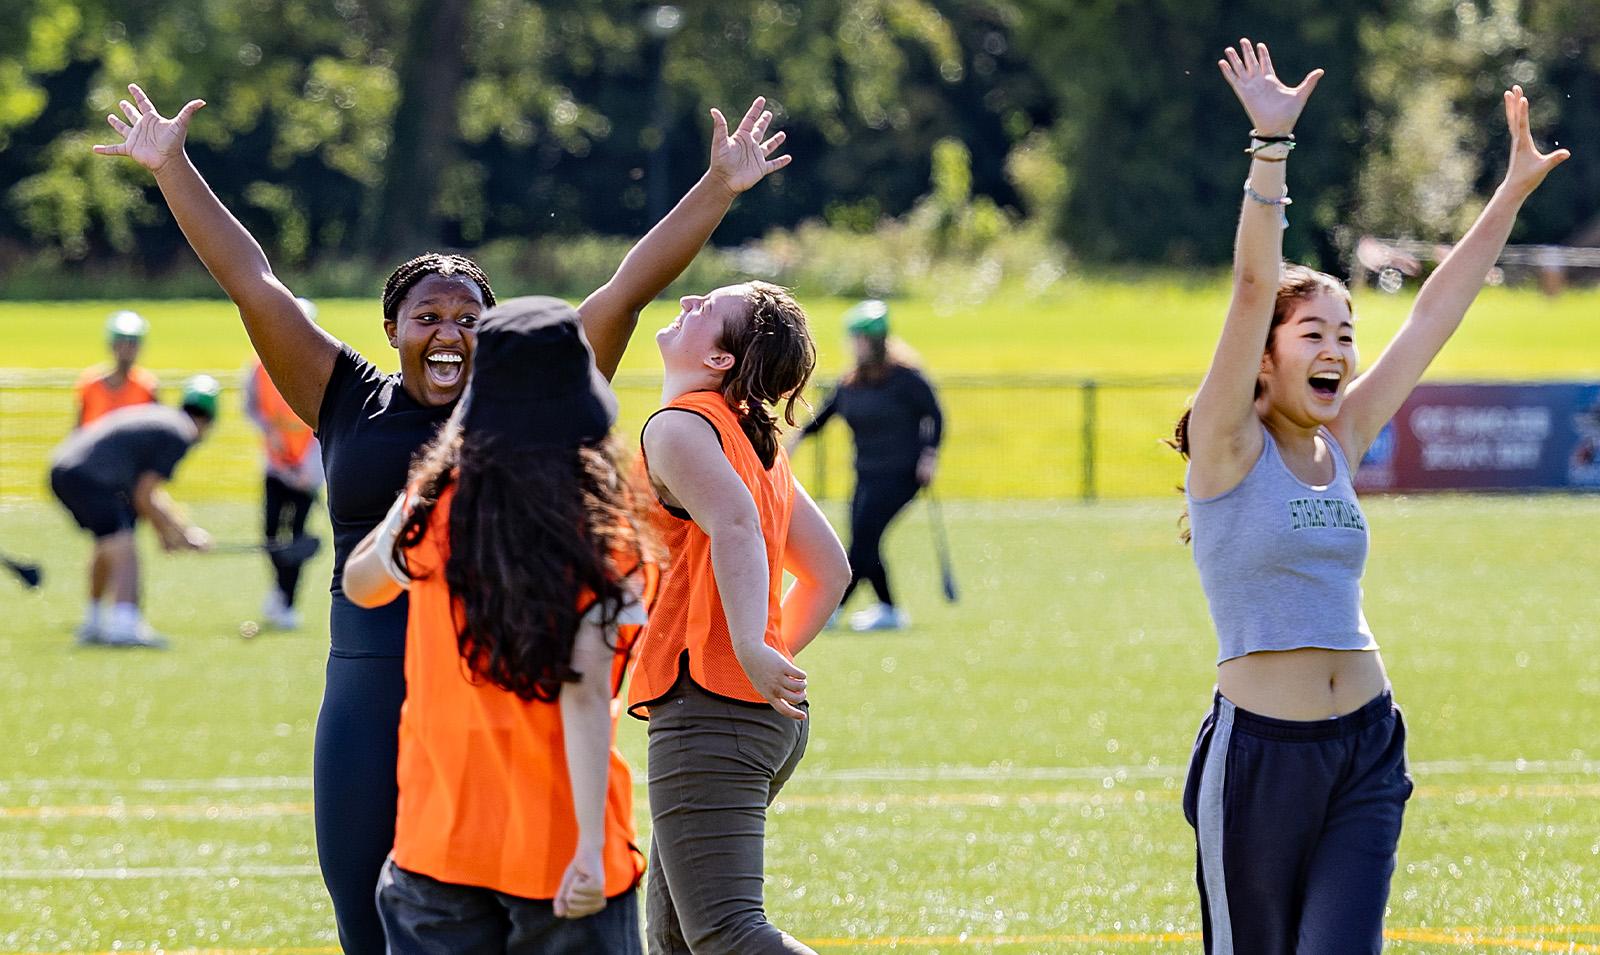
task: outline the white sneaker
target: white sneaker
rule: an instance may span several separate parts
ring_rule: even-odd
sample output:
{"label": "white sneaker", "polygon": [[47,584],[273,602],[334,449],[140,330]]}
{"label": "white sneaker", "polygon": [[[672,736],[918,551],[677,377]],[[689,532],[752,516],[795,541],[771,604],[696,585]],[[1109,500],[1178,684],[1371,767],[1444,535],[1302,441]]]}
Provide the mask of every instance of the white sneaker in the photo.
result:
{"label": "white sneaker", "polygon": [[168,649],[169,641],[146,623],[142,621],[132,629],[120,629],[113,627],[108,628],[102,633],[101,644],[112,647],[127,648]]}
{"label": "white sneaker", "polygon": [[843,608],[836,608],[830,615],[825,625],[824,629],[831,630],[836,629],[840,626],[843,615]]}
{"label": "white sneaker", "polygon": [[282,630],[297,630],[301,625],[301,616],[291,607],[287,606],[281,593],[275,589],[269,592],[263,602],[261,613],[263,621],[272,628]]}
{"label": "white sneaker", "polygon": [[100,626],[85,619],[74,631],[76,642],[79,646],[91,646],[103,644],[106,640]]}
{"label": "white sneaker", "polygon": [[897,608],[891,605],[880,603],[871,608],[853,613],[850,618],[851,629],[857,632],[899,630],[909,626],[909,616]]}

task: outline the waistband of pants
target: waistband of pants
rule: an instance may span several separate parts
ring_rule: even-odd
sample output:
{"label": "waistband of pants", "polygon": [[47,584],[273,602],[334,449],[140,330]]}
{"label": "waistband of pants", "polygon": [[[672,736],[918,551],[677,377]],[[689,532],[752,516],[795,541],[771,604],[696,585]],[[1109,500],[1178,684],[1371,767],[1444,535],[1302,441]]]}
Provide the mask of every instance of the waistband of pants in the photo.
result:
{"label": "waistband of pants", "polygon": [[1394,707],[1392,690],[1387,688],[1357,709],[1343,716],[1313,721],[1294,721],[1265,716],[1239,708],[1218,691],[1214,695],[1214,711],[1219,718],[1225,718],[1236,728],[1255,736],[1286,741],[1315,741],[1336,739],[1357,734],[1375,724],[1391,717]]}

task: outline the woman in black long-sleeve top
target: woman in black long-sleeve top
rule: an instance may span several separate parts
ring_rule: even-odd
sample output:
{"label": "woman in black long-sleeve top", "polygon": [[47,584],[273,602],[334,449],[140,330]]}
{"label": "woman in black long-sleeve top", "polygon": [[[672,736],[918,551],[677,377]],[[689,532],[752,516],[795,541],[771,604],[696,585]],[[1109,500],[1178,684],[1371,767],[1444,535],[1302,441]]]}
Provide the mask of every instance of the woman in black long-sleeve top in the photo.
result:
{"label": "woman in black long-sleeve top", "polygon": [[881,540],[890,523],[935,476],[944,420],[933,387],[912,362],[908,349],[888,334],[887,305],[874,299],[854,306],[845,316],[847,331],[851,334],[856,356],[856,366],[847,373],[800,437],[816,433],[837,414],[848,424],[854,437],[856,483],[851,505],[849,558],[853,577],[841,603],[841,609],[861,580],[870,583],[879,601],[875,606],[850,616],[852,630],[894,630],[908,625],[909,617],[895,604],[881,552]]}

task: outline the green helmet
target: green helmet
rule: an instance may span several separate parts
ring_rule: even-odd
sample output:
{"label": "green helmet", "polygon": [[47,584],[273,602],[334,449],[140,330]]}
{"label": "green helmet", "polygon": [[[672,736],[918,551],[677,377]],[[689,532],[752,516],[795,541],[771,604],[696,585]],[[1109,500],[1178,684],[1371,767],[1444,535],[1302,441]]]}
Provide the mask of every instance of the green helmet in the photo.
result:
{"label": "green helmet", "polygon": [[136,312],[125,310],[113,313],[108,319],[106,325],[106,334],[109,341],[121,338],[143,339],[149,330],[149,322]]}
{"label": "green helmet", "polygon": [[179,406],[187,411],[198,412],[213,420],[217,417],[221,386],[213,376],[200,374],[191,377],[185,382]]}
{"label": "green helmet", "polygon": [[888,322],[888,307],[884,301],[873,299],[860,302],[847,311],[844,316],[845,327],[848,333],[880,338],[887,337],[889,331]]}

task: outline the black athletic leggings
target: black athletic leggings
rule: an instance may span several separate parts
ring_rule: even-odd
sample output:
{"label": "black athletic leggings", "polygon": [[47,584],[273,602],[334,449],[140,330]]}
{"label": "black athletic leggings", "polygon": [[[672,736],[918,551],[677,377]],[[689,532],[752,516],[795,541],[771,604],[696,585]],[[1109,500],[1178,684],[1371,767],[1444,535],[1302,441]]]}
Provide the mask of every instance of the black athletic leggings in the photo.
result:
{"label": "black athletic leggings", "polygon": [[325,689],[315,733],[314,766],[314,814],[319,864],[333,904],[341,946],[347,955],[384,955],[387,946],[375,898],[383,863],[393,845],[397,797],[396,771],[400,709],[405,697],[403,650],[407,617],[405,596],[384,607],[363,611],[337,593],[333,598],[330,625],[333,645],[327,663]]}
{"label": "black athletic leggings", "polygon": [[[285,543],[303,535],[310,510],[315,500],[315,494],[294,488],[275,476],[268,474],[265,479],[264,508],[264,540],[268,543]],[[286,607],[293,607],[302,565],[274,561],[277,586]]]}
{"label": "black athletic leggings", "polygon": [[892,520],[910,503],[920,489],[914,471],[884,474],[858,473],[850,511],[850,539],[848,555],[852,573],[851,581],[841,600],[842,607],[862,580],[871,584],[880,602],[889,605],[894,604],[881,551],[882,538]]}

